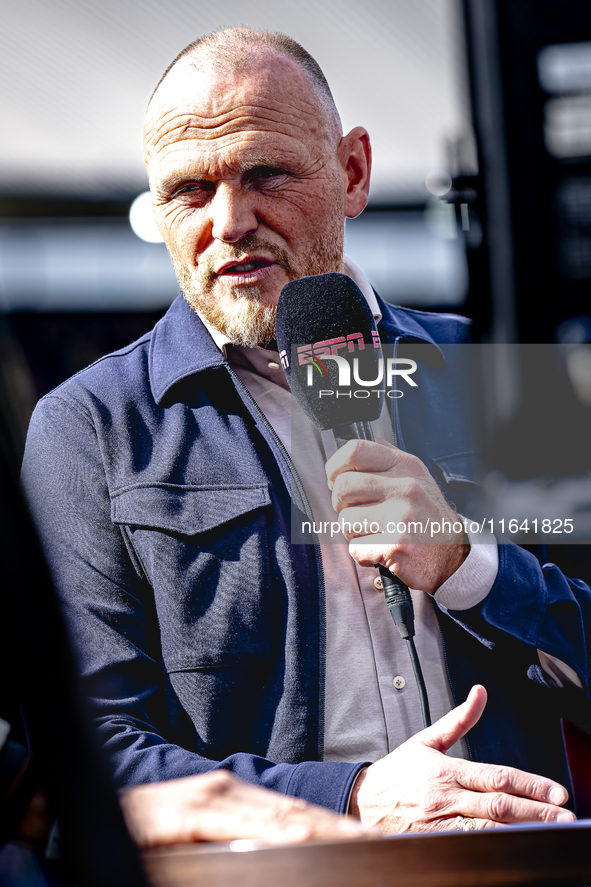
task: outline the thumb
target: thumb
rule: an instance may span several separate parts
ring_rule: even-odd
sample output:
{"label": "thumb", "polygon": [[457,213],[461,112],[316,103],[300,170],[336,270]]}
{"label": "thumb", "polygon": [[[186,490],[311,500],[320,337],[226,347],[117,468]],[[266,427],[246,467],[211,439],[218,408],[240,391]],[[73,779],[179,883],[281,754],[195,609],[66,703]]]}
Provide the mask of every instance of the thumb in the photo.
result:
{"label": "thumb", "polygon": [[472,688],[466,701],[441,718],[434,724],[417,735],[418,739],[427,746],[444,753],[456,742],[466,734],[479,720],[484,710],[487,700],[487,691],[482,685],[476,685]]}

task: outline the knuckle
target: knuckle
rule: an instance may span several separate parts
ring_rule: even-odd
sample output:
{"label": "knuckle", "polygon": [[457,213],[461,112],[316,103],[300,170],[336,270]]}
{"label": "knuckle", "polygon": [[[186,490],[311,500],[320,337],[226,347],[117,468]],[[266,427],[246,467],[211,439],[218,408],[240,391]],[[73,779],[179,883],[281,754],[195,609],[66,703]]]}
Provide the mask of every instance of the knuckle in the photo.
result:
{"label": "knuckle", "polygon": [[409,472],[414,475],[421,476],[427,471],[426,467],[422,461],[418,457],[413,454],[408,453],[405,460],[408,466]]}
{"label": "knuckle", "polygon": [[525,791],[527,796],[539,800],[545,800],[548,794],[548,790],[544,781],[533,778],[526,786]]}
{"label": "knuckle", "polygon": [[500,793],[492,793],[487,796],[486,802],[487,818],[494,821],[503,821],[508,818],[510,810],[510,801],[507,795]]}
{"label": "knuckle", "polygon": [[505,767],[494,767],[489,774],[488,783],[491,790],[497,792],[505,792],[510,786],[511,782],[510,771]]}
{"label": "knuckle", "polygon": [[346,454],[347,456],[347,461],[354,464],[358,461],[366,442],[359,439],[354,439],[349,441],[345,445],[344,450],[348,450]]}
{"label": "knuckle", "polygon": [[525,781],[520,792],[524,796],[539,801],[543,801],[547,799],[548,790],[545,781],[533,776]]}
{"label": "knuckle", "polygon": [[342,501],[346,498],[347,492],[350,486],[350,482],[347,474],[340,474],[335,478],[333,486],[333,494],[338,500]]}
{"label": "knuckle", "polygon": [[212,794],[220,794],[224,793],[230,789],[234,782],[234,777],[226,770],[220,769],[212,771],[201,776],[203,786],[207,785]]}
{"label": "knuckle", "polygon": [[551,807],[544,805],[540,805],[537,811],[538,813],[538,817],[541,821],[550,822],[555,821],[557,816],[558,816],[558,812]]}
{"label": "knuckle", "polygon": [[296,798],[288,798],[283,796],[279,796],[281,802],[276,805],[276,815],[283,820],[288,819],[295,815],[305,814],[310,809],[306,803],[302,799]]}
{"label": "knuckle", "polygon": [[404,477],[399,480],[395,488],[400,496],[408,501],[413,502],[415,501],[420,493],[420,485],[416,479],[412,477]]}

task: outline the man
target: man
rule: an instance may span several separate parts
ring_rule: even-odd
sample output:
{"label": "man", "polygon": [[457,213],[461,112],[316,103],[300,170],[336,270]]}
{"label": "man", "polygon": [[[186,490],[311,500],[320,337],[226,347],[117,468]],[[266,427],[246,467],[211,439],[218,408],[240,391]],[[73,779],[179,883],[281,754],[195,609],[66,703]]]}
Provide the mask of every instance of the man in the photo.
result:
{"label": "man", "polygon": [[[379,301],[361,273],[342,258],[344,219],[361,213],[367,201],[371,155],[368,134],[359,126],[343,137],[331,93],[315,61],[289,38],[242,29],[219,32],[187,48],[169,68],[152,97],[145,121],[144,146],[156,221],[168,248],[184,294],[150,335],[86,370],[42,401],[32,421],[24,477],[80,652],[85,684],[116,780],[121,786],[174,778],[222,767],[256,783],[341,811],[348,809],[386,832],[492,826],[520,820],[568,820],[565,762],[556,706],[565,699],[583,700],[586,675],[585,628],[590,590],[514,547],[471,544],[464,534],[451,532],[435,546],[355,540],[350,552],[361,565],[383,563],[414,589],[435,725],[420,733],[416,698],[381,595],[374,591],[374,567],[356,566],[343,546],[292,545],[289,527],[293,468],[288,456],[291,398],[273,344],[275,306],[284,283],[308,274],[345,270],[357,281],[377,317],[383,341],[427,342],[436,358],[421,371],[428,381],[412,422],[401,412],[380,418],[385,443],[350,443],[327,461],[316,431],[307,425],[306,490],[315,516],[330,507],[327,476],[337,511],[381,521],[394,512],[403,519],[444,520],[456,516],[424,462],[431,464],[447,494],[470,483],[460,409],[449,400],[455,371],[445,345],[465,340],[465,320],[398,310]],[[309,506],[294,484],[293,495],[302,510]]]}

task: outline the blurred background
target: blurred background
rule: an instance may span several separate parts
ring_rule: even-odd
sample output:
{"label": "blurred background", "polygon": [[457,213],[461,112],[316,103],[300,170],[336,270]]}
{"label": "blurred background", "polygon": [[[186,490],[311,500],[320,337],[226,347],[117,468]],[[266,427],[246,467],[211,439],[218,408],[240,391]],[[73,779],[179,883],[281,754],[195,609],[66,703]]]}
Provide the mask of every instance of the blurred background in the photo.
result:
{"label": "blurred background", "polygon": [[5,5],[0,40],[0,69],[5,87],[0,98],[3,136],[0,145],[0,309],[9,318],[12,333],[1,340],[23,429],[35,399],[87,364],[149,330],[178,292],[164,244],[152,242],[143,194],[148,188],[141,155],[141,126],[146,103],[164,68],[189,41],[220,26],[245,24],[289,33],[316,57],[329,80],[346,129],[361,123],[370,131],[376,156],[369,209],[346,226],[346,248],[385,299],[417,309],[457,311],[474,318],[477,339],[489,342],[557,342],[569,347],[568,373],[591,403],[591,306],[591,7],[577,0],[339,0],[287,2],[228,0],[221,7],[196,0],[105,0],[100,4],[77,0],[22,0]]}

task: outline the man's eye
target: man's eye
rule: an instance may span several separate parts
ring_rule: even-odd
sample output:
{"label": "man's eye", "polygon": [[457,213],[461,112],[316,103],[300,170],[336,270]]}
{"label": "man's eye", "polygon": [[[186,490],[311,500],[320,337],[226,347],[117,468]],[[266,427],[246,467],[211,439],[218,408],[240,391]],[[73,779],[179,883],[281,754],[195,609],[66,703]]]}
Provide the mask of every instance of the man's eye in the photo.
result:
{"label": "man's eye", "polygon": [[211,184],[207,182],[188,182],[179,186],[174,190],[173,197],[176,198],[187,198],[199,200],[206,199],[210,195],[213,190],[213,188]]}
{"label": "man's eye", "polygon": [[252,171],[248,178],[249,183],[255,187],[263,187],[273,186],[281,183],[287,178],[288,174],[285,170],[264,167]]}

